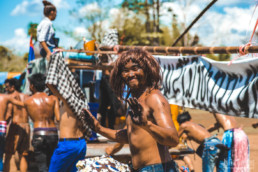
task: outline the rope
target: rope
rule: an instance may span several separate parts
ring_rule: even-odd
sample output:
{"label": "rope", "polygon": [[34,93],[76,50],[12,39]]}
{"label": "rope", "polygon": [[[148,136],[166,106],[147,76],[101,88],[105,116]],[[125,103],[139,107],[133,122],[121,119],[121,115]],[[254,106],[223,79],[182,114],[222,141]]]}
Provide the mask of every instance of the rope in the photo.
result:
{"label": "rope", "polygon": [[[256,23],[253,30],[251,37],[248,43],[244,45],[239,46],[239,55],[232,59],[228,64],[229,67],[233,62],[234,61],[241,57],[242,56],[247,55],[248,53],[248,49],[251,45],[252,47],[252,40],[258,24],[258,19],[257,17]],[[258,5],[257,3],[254,9],[254,11],[251,18],[253,17],[254,13],[255,12]]]}

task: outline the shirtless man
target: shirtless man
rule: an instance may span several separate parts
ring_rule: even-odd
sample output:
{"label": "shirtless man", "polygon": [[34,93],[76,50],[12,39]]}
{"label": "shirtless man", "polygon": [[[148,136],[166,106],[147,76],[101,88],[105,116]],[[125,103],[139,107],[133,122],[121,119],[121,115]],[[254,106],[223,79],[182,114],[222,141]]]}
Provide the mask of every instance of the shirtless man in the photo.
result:
{"label": "shirtless man", "polygon": [[135,49],[122,53],[121,55],[116,61],[111,74],[111,85],[116,94],[122,99],[123,91],[126,84],[129,87],[132,97],[128,100],[131,110],[126,118],[126,123],[127,129],[114,130],[101,126],[97,120],[89,113],[89,119],[94,123],[93,130],[110,139],[120,143],[128,143],[130,148],[132,160],[133,170],[142,171],[151,171],[156,170],[170,172],[178,171],[177,165],[175,163],[171,158],[168,149],[169,146],[175,147],[179,143],[178,135],[171,117],[170,107],[165,97],[161,93],[159,89],[161,80],[162,78],[160,74],[160,66],[154,57],[146,51]]}
{"label": "shirtless man", "polygon": [[[60,114],[61,114],[59,126],[59,132],[60,130],[59,136],[59,140],[58,145],[54,152],[50,163],[49,172],[73,172],[77,171],[76,164],[78,161],[84,159],[86,154],[86,141],[83,136],[83,131],[80,126],[81,126],[81,124],[69,107],[67,103],[63,98],[58,92],[57,90],[51,87],[51,91],[62,100],[63,104],[60,109]],[[74,75],[78,83],[79,83],[79,77],[78,75]]]}
{"label": "shirtless man", "polygon": [[244,172],[250,170],[249,165],[249,143],[248,138],[244,131],[240,128],[238,128],[238,125],[236,120],[235,117],[226,115],[218,114],[214,114],[214,116],[217,122],[213,125],[208,128],[208,131],[211,132],[221,127],[224,131],[222,142],[225,146],[226,145],[229,149],[225,155],[224,154],[224,159],[220,160],[225,162],[227,167],[226,171],[231,171],[240,170]]}
{"label": "shirtless man", "polygon": [[51,157],[56,146],[58,141],[58,134],[56,126],[54,120],[55,119],[59,122],[59,103],[57,97],[53,96],[49,96],[43,92],[45,88],[45,76],[42,74],[34,74],[29,78],[30,86],[30,91],[34,94],[26,100],[24,104],[27,111],[33,122],[34,126],[32,145],[34,148],[34,153],[35,161],[37,164],[38,170],[45,172],[48,172],[48,169]]}
{"label": "shirtless man", "polygon": [[[27,160],[29,147],[30,137],[30,127],[28,121],[28,116],[26,111],[24,107],[19,107],[15,105],[11,105],[10,109],[11,111],[10,118],[11,116],[11,124],[10,124],[6,139],[5,156],[4,171],[8,172],[8,171],[12,170],[10,168],[10,161],[12,157],[15,153],[17,150],[19,156],[14,158],[21,172],[26,172],[28,167],[28,163]],[[7,79],[5,82],[5,89],[8,94],[17,100],[24,102],[28,95],[23,94],[17,91],[19,90],[18,86],[17,88],[18,80],[13,78],[11,79]]]}
{"label": "shirtless man", "polygon": [[215,166],[217,167],[217,171],[222,172],[224,172],[223,166],[219,166],[218,162],[219,160],[219,155],[221,151],[220,147],[222,145],[220,140],[216,137],[211,135],[206,129],[199,125],[191,121],[191,117],[189,113],[187,112],[182,113],[184,114],[178,115],[178,116],[177,120],[180,126],[178,132],[179,136],[182,136],[184,132],[187,135],[188,139],[191,139],[200,144],[200,145],[196,152],[202,159],[202,171],[205,172],[213,172]]}
{"label": "shirtless man", "polygon": [[6,114],[7,112],[9,102],[19,106],[24,106],[24,103],[14,99],[14,98],[9,95],[4,94],[0,94],[0,172],[3,171],[3,155],[5,147],[5,143],[6,127],[7,123],[6,122],[7,118]]}

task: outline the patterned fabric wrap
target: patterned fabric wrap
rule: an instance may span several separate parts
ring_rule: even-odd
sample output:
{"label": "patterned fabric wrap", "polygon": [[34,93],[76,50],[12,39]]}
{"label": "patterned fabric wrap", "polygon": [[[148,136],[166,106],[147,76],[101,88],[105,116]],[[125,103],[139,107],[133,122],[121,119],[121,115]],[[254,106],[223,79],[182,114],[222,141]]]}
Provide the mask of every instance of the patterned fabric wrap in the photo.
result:
{"label": "patterned fabric wrap", "polygon": [[[118,33],[117,29],[109,29],[105,34],[101,43],[102,46],[113,46],[118,45]],[[118,56],[116,55],[109,55],[111,56],[111,60],[114,61],[116,60]]]}
{"label": "patterned fabric wrap", "polygon": [[6,129],[7,125],[6,121],[0,121],[0,133],[6,133]]}
{"label": "patterned fabric wrap", "polygon": [[65,63],[64,59],[62,57],[62,53],[55,53],[51,55],[51,59],[50,59],[48,71],[46,80],[46,84],[48,84],[54,86],[65,100],[78,119],[80,120],[84,128],[85,132],[85,136],[89,138],[91,135],[91,130],[85,118],[86,113],[82,109],[84,108],[89,109],[88,107],[88,103],[86,97],[82,91],[80,87],[76,81],[73,75]]}
{"label": "patterned fabric wrap", "polygon": [[102,155],[104,156],[99,157],[89,158],[79,161],[78,162],[76,165],[78,172],[130,172],[130,169],[128,165],[126,164],[124,164],[112,158],[113,157]]}
{"label": "patterned fabric wrap", "polygon": [[247,135],[246,135],[242,129],[236,128],[234,129],[233,129],[225,131],[223,136],[222,143],[226,145],[226,146],[231,149],[228,151],[227,160],[227,172],[232,172],[230,171],[237,172],[247,172],[250,170],[249,159],[249,143]]}

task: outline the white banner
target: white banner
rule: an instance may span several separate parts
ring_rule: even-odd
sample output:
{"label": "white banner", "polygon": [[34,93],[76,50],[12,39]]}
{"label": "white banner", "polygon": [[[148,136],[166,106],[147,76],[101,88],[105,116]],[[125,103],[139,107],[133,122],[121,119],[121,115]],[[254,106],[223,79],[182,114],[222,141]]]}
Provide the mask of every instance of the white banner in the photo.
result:
{"label": "white banner", "polygon": [[228,62],[217,62],[201,56],[174,57],[170,56],[154,56],[158,59],[163,71],[163,86],[162,91],[167,98],[170,104],[174,104],[186,107],[199,109],[235,116],[251,118],[258,118],[258,97],[257,93],[258,87],[258,59],[254,58],[245,60],[239,60],[228,66]]}

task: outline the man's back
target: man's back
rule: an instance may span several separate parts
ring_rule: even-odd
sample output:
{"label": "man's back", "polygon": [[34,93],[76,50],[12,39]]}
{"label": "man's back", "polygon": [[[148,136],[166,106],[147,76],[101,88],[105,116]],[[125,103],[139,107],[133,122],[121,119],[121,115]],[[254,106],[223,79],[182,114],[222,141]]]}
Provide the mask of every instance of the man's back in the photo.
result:
{"label": "man's back", "polygon": [[45,128],[56,127],[54,123],[54,116],[56,115],[57,119],[59,114],[55,114],[55,106],[59,106],[57,98],[54,96],[47,96],[46,93],[41,92],[37,92],[39,93],[36,93],[25,101],[25,105],[26,109],[34,124],[34,128]]}
{"label": "man's back", "polygon": [[181,124],[180,128],[182,128],[187,135],[189,139],[193,139],[195,141],[200,144],[201,143],[203,142],[205,138],[211,137],[211,135],[206,129],[199,125],[190,121],[188,121]]}

